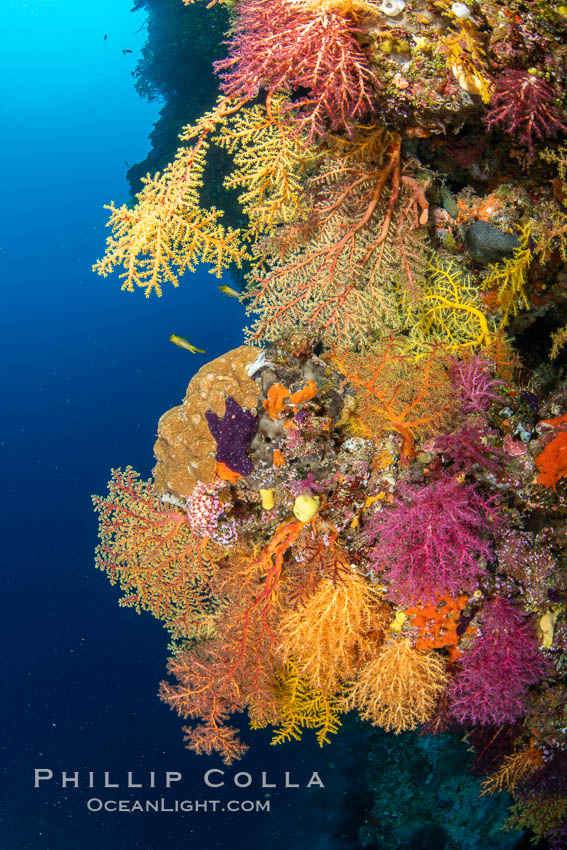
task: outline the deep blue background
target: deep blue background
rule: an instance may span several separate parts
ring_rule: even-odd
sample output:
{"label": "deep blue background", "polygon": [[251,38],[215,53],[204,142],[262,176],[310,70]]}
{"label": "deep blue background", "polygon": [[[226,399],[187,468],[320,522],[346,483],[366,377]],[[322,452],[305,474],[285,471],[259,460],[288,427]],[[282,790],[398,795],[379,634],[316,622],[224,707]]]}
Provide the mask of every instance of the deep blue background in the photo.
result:
{"label": "deep blue background", "polygon": [[[127,200],[126,166],[143,158],[156,109],[138,99],[131,75],[144,38],[142,15],[130,13],[128,0],[2,0],[0,67],[2,86],[0,275],[2,290],[0,342],[2,346],[1,509],[2,543],[2,772],[0,840],[1,850],[97,850],[101,847],[148,850],[226,847],[241,848],[290,846],[328,847],[342,781],[332,762],[343,744],[319,752],[312,741],[270,749],[268,734],[245,732],[254,749],[239,767],[254,774],[267,769],[279,780],[286,769],[301,781],[318,769],[328,787],[324,795],[303,790],[275,792],[271,815],[88,815],[84,802],[93,792],[49,786],[33,790],[33,768],[97,773],[97,796],[118,796],[101,790],[98,778],[107,769],[124,779],[126,771],[180,770],[184,773],[183,798],[207,797],[201,774],[218,760],[198,759],[183,748],[179,719],[155,696],[165,669],[167,637],[156,620],[117,608],[118,591],[92,566],[97,524],[90,502],[91,493],[105,493],[110,467],[131,464],[145,477],[150,473],[157,422],[161,413],[181,400],[190,377],[203,363],[242,342],[243,308],[217,291],[218,281],[203,269],[159,299],[121,293],[118,278],[100,279],[89,270],[104,249],[106,212],[103,203]],[[167,339],[172,332],[186,336],[207,353],[196,356],[173,347]],[[228,791],[228,799],[263,798],[262,792]]]}

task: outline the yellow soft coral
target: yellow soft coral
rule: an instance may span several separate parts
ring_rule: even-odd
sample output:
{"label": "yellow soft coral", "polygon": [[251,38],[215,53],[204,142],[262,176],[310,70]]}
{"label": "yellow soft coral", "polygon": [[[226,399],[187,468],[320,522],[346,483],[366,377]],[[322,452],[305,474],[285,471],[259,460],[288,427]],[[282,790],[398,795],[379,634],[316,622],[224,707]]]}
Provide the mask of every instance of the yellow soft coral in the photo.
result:
{"label": "yellow soft coral", "polygon": [[526,293],[527,274],[532,260],[532,252],[529,246],[531,230],[530,225],[525,225],[521,230],[520,246],[514,251],[513,257],[489,266],[488,274],[483,283],[484,289],[492,289],[496,291],[498,304],[503,314],[503,323],[505,324],[511,314],[516,315],[520,306],[528,309],[529,305]]}
{"label": "yellow soft coral", "polygon": [[[336,733],[339,728],[340,701],[338,697],[327,694],[320,690],[313,689],[300,677],[296,665],[290,660],[275,677],[274,688],[277,710],[277,717],[275,733],[271,743],[278,744],[292,739],[300,740],[304,728],[316,729],[316,736],[319,746],[329,742],[329,736]],[[251,728],[263,728],[267,723],[255,719],[251,724]]]}
{"label": "yellow soft coral", "polygon": [[268,108],[259,104],[242,109],[221,125],[220,130],[214,141],[234,156],[234,168],[224,181],[225,189],[240,189],[239,201],[250,222],[248,237],[254,239],[265,233],[273,233],[276,226],[300,219],[304,216],[301,199],[303,178],[316,162],[318,155],[313,147],[308,145],[302,135],[291,131],[283,111],[284,98],[277,95],[268,100]]}
{"label": "yellow soft coral", "polygon": [[409,639],[387,641],[377,655],[360,669],[345,701],[345,707],[358,709],[362,719],[366,720],[389,731],[399,732],[412,729],[429,718],[433,712],[438,697],[445,688],[448,681],[444,659],[436,653],[420,651],[412,648]]}
{"label": "yellow soft coral", "polygon": [[113,203],[106,207],[111,213],[108,224],[112,229],[112,235],[108,237],[105,256],[93,266],[93,270],[104,277],[120,265],[124,270],[119,276],[125,279],[121,289],[133,292],[136,286],[143,288],[147,298],[153,293],[161,297],[163,283],[169,282],[177,288],[179,277],[186,271],[193,271],[201,263],[210,264],[212,272],[220,278],[223,270],[233,263],[240,267],[246,253],[240,244],[240,232],[223,226],[218,222],[223,213],[214,208],[205,211],[200,208],[199,190],[202,185],[206,154],[209,144],[207,135],[216,124],[223,122],[233,107],[220,104],[215,111],[204,116],[197,125],[186,127],[180,137],[185,143],[197,138],[194,146],[184,146],[179,149],[173,162],[161,173],[143,178],[144,185],[132,208],[125,205],[117,208]]}

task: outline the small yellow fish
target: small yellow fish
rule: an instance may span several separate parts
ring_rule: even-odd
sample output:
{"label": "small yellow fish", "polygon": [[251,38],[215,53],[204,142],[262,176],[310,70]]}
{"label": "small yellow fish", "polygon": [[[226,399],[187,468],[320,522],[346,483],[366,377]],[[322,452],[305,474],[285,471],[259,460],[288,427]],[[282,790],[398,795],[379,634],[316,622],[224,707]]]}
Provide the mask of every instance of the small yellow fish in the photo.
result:
{"label": "small yellow fish", "polygon": [[219,285],[218,288],[221,292],[231,297],[240,298],[242,293],[230,286],[226,285]]}
{"label": "small yellow fish", "polygon": [[203,349],[198,348],[193,345],[186,339],[182,337],[175,334],[170,335],[170,341],[180,348],[187,350],[193,353],[206,353]]}

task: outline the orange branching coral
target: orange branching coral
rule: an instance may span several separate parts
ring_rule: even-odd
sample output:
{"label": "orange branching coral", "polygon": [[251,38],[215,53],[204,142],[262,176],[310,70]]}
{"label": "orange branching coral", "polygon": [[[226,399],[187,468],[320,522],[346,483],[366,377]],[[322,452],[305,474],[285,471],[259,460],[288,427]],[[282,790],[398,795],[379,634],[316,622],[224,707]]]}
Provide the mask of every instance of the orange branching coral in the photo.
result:
{"label": "orange branching coral", "polygon": [[421,723],[425,722],[433,713],[437,699],[447,685],[448,679],[444,661],[439,654],[425,652],[412,648],[409,638],[397,641],[392,640],[383,645],[377,656],[362,667],[346,699],[346,707],[359,709],[361,718],[395,733],[416,728]]}
{"label": "orange branching coral", "polygon": [[421,633],[415,643],[416,649],[429,649],[449,647],[449,660],[454,660],[459,654],[456,648],[460,638],[456,631],[459,623],[460,613],[466,605],[468,597],[463,594],[453,599],[447,594],[443,594],[434,604],[424,604],[420,603],[405,610],[406,614],[410,617],[412,625]]}
{"label": "orange branching coral", "polygon": [[374,345],[363,354],[345,349],[333,351],[329,357],[330,361],[357,389],[357,418],[370,437],[386,430],[396,430],[402,437],[402,458],[407,461],[415,455],[414,443],[417,436],[424,437],[438,433],[447,426],[454,411],[455,400],[447,370],[447,356],[441,348],[433,350],[427,359],[416,362],[406,353],[404,339],[393,337],[386,342]]}
{"label": "orange branching coral", "polygon": [[273,683],[278,669],[273,651],[278,621],[281,615],[279,596],[286,591],[281,588],[285,552],[297,539],[305,524],[298,520],[281,525],[258,558],[252,559],[239,552],[231,553],[230,568],[220,571],[216,587],[219,596],[230,601],[223,613],[216,637],[189,650],[183,649],[170,660],[167,671],[177,678],[177,684],[162,683],[160,695],[163,700],[185,718],[199,719],[203,722],[196,727],[185,727],[187,746],[199,753],[217,751],[227,764],[240,756],[245,749],[239,740],[235,729],[225,724],[230,715],[247,709],[252,723],[258,726],[276,722],[277,714]]}
{"label": "orange branching coral", "polygon": [[264,278],[256,271],[251,278],[256,287],[250,294],[251,302],[248,311],[258,317],[248,336],[255,340],[272,340],[283,332],[300,329],[328,343],[367,343],[372,334],[383,330],[384,323],[391,328],[401,324],[394,291],[400,286],[414,298],[419,290],[419,279],[425,266],[421,258],[423,251],[412,235],[423,219],[423,210],[413,182],[404,181],[401,172],[399,137],[388,137],[388,145],[372,168],[363,163],[328,159],[317,176],[311,179],[309,189],[312,207],[305,221],[279,230],[275,236],[264,240],[260,245],[261,262],[270,262],[271,270]]}
{"label": "orange branching coral", "polygon": [[345,680],[352,678],[356,667],[381,638],[391,611],[390,607],[380,599],[380,595],[372,585],[348,565],[346,553],[336,546],[336,578],[323,578],[303,604],[285,613],[279,625],[280,637],[279,654],[285,662],[294,659],[300,676],[308,681],[309,686],[329,692],[335,692]]}
{"label": "orange branching coral", "polygon": [[219,604],[212,590],[214,571],[214,556],[218,557],[220,549],[209,542],[193,535],[185,513],[170,505],[162,503],[155,493],[151,481],[144,482],[130,466],[123,470],[113,470],[107,498],[93,497],[94,505],[100,516],[100,542],[96,551],[96,566],[107,572],[112,584],[119,582],[125,594],[119,603],[124,606],[149,611],[156,617],[163,620],[176,636],[192,636],[209,627]]}
{"label": "orange branching coral", "polygon": [[546,487],[551,487],[555,490],[560,479],[567,476],[567,431],[562,431],[549,443],[535,459],[536,466],[539,471],[538,479],[538,483]]}

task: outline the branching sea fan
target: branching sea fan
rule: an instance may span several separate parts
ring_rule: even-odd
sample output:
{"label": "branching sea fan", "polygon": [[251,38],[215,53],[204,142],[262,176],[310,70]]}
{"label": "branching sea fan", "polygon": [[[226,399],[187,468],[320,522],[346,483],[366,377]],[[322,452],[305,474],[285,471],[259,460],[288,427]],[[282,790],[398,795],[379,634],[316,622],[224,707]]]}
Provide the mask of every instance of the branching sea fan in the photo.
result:
{"label": "branching sea fan", "polygon": [[256,97],[261,87],[271,94],[277,91],[300,94],[294,105],[300,124],[306,128],[310,141],[331,129],[348,128],[370,110],[372,103],[372,82],[374,78],[367,64],[366,57],[355,38],[355,27],[347,17],[324,7],[308,7],[285,0],[244,0],[239,6],[234,35],[230,43],[228,57],[214,64],[216,71],[220,74],[222,90],[227,96],[251,99]]}

